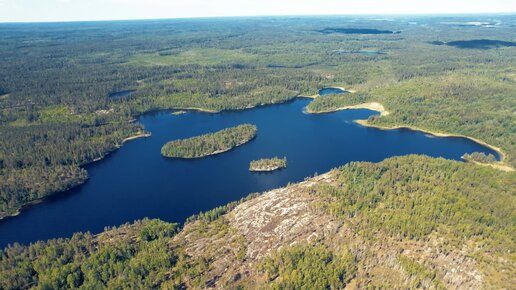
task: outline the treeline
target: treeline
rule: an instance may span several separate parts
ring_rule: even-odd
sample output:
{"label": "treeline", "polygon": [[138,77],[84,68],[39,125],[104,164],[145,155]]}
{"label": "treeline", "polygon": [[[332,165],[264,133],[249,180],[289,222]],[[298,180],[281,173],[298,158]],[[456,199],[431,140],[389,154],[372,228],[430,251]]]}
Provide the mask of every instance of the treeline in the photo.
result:
{"label": "treeline", "polygon": [[256,126],[249,124],[244,124],[237,126],[225,129],[216,132],[190,138],[172,141],[165,144],[161,150],[161,154],[166,157],[175,158],[198,158],[221,153],[251,141],[256,135],[257,131]]}

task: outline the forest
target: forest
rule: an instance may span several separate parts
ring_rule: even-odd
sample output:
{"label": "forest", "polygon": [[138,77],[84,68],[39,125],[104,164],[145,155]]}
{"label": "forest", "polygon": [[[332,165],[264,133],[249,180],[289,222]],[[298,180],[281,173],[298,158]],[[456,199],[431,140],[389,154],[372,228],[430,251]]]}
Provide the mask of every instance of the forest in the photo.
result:
{"label": "forest", "polygon": [[[85,166],[117,149],[125,138],[141,133],[144,128],[134,120],[140,115],[161,109],[201,109],[216,112],[287,102],[299,95],[313,96],[323,87],[340,86],[355,93],[317,98],[308,106],[314,112],[373,101],[381,103],[391,114],[371,117],[367,124],[385,127],[406,126],[473,137],[498,147],[505,153],[502,163],[516,167],[516,98],[516,51],[514,29],[516,18],[510,15],[472,16],[403,17],[389,20],[340,17],[291,17],[28,24],[0,24],[0,218],[16,213],[22,206],[85,182],[89,175]],[[349,284],[364,288],[450,288],[509,289],[514,286],[516,175],[469,163],[417,156],[404,156],[375,163],[355,162],[329,172],[329,183],[314,179],[314,187],[295,191],[311,202],[305,211],[322,218],[325,224],[338,223],[342,230],[337,234],[290,242],[277,251],[257,259],[251,257],[252,238],[234,226],[237,206],[251,206],[260,194],[194,216],[184,225],[149,219],[107,229],[101,234],[77,233],[71,238],[42,241],[29,245],[12,245],[0,251],[0,289],[57,288],[201,288],[215,286],[230,288],[342,288]],[[490,21],[494,18],[501,24],[491,27],[451,26],[449,22]],[[222,143],[212,138],[212,145],[183,153],[192,156],[220,148]],[[471,153],[464,158],[489,163],[493,158]],[[346,54],[341,51],[379,51],[383,54]],[[397,33],[364,34],[364,29]],[[130,90],[134,92],[115,97],[116,93]],[[216,272],[223,264],[226,274]],[[468,278],[467,272],[481,279]]]}
{"label": "forest", "polygon": [[[308,196],[311,201],[310,210],[326,219],[328,224],[338,222],[343,228],[345,234],[324,236],[312,241],[295,241],[294,245],[286,245],[261,258],[253,258],[250,249],[252,241],[245,231],[234,227],[237,207],[250,207],[263,195],[255,194],[236,202],[193,217],[183,226],[156,220],[144,220],[114,228],[108,228],[101,234],[78,233],[69,239],[57,239],[25,246],[14,244],[0,252],[0,289],[53,288],[160,288],[175,289],[212,287],[289,289],[308,288],[340,289],[351,283],[357,287],[390,288],[454,288],[459,286],[486,289],[511,288],[515,270],[514,210],[516,178],[514,174],[466,163],[422,156],[411,155],[391,158],[378,163],[354,162],[325,174],[329,183],[315,178],[309,187],[290,185],[296,196]],[[480,277],[481,284],[465,275],[452,272],[458,260],[462,268]],[[223,265],[224,272],[219,277],[217,270]],[[196,248],[202,249],[201,254],[196,254]]]}
{"label": "forest", "polygon": [[[380,126],[402,125],[473,137],[501,148],[505,154],[504,163],[514,167],[516,163],[516,146],[514,141],[516,120],[511,108],[516,107],[515,46],[498,45],[515,42],[513,30],[516,20],[512,15],[496,15],[496,22],[489,16],[402,17],[393,21],[368,18],[332,17],[268,17],[190,20],[125,21],[113,22],[0,24],[0,61],[0,218],[14,214],[23,206],[48,195],[80,184],[87,179],[86,165],[105,156],[119,147],[125,138],[138,134],[143,128],[133,119],[148,112],[164,109],[202,109],[217,112],[287,102],[299,95],[315,95],[321,88],[335,86],[349,88],[357,93],[315,99],[310,106],[313,110],[370,101],[380,102],[391,114],[385,117],[371,117],[368,124]],[[436,41],[447,43],[484,43],[486,39],[496,44],[478,48],[431,44]],[[484,20],[488,23],[500,23],[493,27],[477,27],[449,24]],[[339,51],[381,51],[383,54],[343,54]],[[133,91],[126,95],[115,93]]]}
{"label": "forest", "polygon": [[484,164],[488,164],[496,162],[496,158],[491,154],[486,155],[486,154],[479,152],[474,152],[470,154],[465,153],[462,157],[464,160],[482,163]]}
{"label": "forest", "polygon": [[173,158],[199,158],[211,155],[223,153],[248,142],[255,138],[257,131],[256,126],[249,124],[244,124],[224,129],[219,131],[190,138],[171,141],[164,145],[161,150],[161,154],[166,157]]}

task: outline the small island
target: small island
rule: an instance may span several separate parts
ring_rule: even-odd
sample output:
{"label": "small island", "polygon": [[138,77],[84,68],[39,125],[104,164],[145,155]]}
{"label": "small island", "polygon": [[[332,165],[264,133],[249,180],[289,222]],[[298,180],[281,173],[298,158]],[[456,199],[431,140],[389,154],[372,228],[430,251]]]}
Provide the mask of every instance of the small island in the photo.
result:
{"label": "small island", "polygon": [[287,164],[287,160],[286,157],[281,158],[275,157],[273,157],[275,158],[254,160],[250,162],[250,165],[249,170],[252,172],[268,172],[277,170],[283,168],[285,168]]}
{"label": "small island", "polygon": [[256,126],[249,124],[244,124],[234,127],[228,128],[215,132],[186,139],[182,139],[169,142],[164,145],[161,150],[161,154],[166,157],[175,158],[183,158],[187,159],[194,158],[198,158],[223,153],[248,142],[255,138],[257,131]]}

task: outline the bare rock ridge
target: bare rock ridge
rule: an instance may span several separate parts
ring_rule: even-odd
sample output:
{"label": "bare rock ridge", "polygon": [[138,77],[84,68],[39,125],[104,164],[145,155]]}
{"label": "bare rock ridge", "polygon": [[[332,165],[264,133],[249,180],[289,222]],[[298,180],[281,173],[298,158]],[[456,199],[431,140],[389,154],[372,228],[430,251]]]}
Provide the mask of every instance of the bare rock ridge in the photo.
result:
{"label": "bare rock ridge", "polygon": [[292,186],[271,191],[238,206],[228,215],[229,224],[244,236],[248,242],[246,256],[252,260],[257,260],[264,257],[272,251],[301,242],[312,242],[336,234],[343,224],[317,209],[315,203],[318,199],[305,191],[318,182],[331,182],[331,174],[325,174],[311,180]]}
{"label": "bare rock ridge", "polygon": [[[207,288],[222,289],[233,286],[240,280],[245,285],[260,288],[268,282],[263,272],[259,271],[257,267],[263,259],[297,244],[322,244],[336,252],[344,248],[350,248],[357,259],[358,269],[355,277],[348,286],[362,288],[368,285],[388,285],[410,287],[417,284],[425,288],[439,286],[455,289],[481,289],[485,286],[483,276],[476,261],[469,256],[470,251],[453,249],[443,252],[447,242],[433,235],[428,241],[400,240],[389,238],[371,241],[358,235],[353,226],[358,220],[343,221],[326,213],[320,206],[320,202],[330,202],[313,193],[313,187],[334,183],[336,177],[333,171],[290,186],[270,191],[242,203],[216,221],[206,225],[199,221],[187,224],[185,228],[174,240],[184,246],[192,261],[202,259],[210,261],[208,269],[202,274],[208,282]],[[414,265],[424,265],[430,273],[428,277],[424,276],[412,275],[408,267]],[[438,283],[430,277],[436,274]]]}

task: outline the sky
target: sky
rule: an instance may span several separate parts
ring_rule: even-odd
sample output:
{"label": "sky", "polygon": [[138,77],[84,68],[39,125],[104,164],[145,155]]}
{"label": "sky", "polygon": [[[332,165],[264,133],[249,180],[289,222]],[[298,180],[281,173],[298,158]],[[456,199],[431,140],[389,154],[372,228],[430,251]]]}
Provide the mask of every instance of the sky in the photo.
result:
{"label": "sky", "polygon": [[0,22],[36,22],[59,21],[112,20],[137,19],[206,17],[233,16],[284,15],[338,15],[361,14],[441,14],[474,13],[509,13],[516,12],[516,0],[0,0]]}

